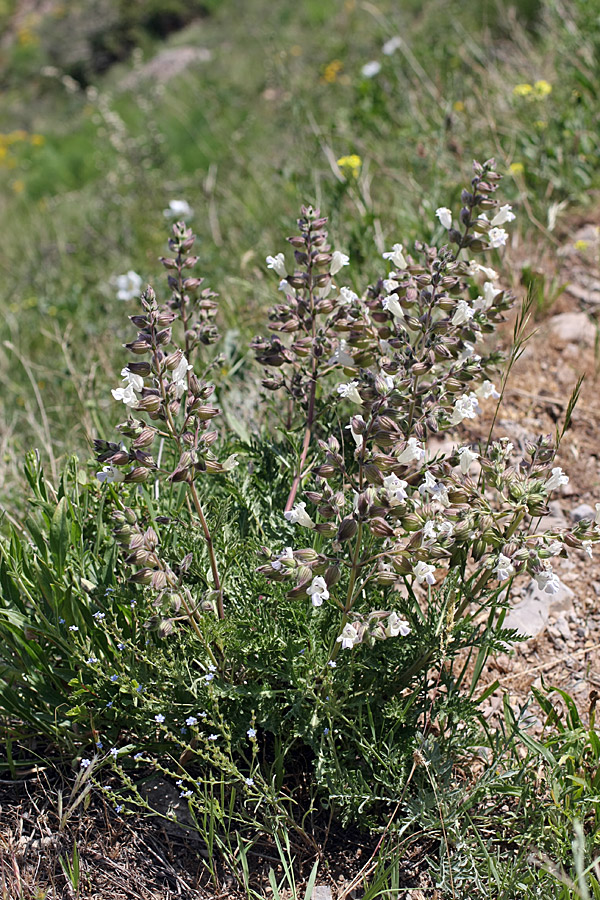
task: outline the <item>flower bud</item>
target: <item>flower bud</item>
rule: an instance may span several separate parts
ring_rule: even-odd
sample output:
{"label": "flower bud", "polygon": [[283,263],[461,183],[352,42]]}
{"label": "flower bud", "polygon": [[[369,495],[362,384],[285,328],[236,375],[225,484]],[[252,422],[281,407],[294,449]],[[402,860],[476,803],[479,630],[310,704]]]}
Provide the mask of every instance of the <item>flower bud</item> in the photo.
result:
{"label": "flower bud", "polygon": [[137,410],[145,412],[157,412],[161,409],[162,402],[161,398],[155,394],[150,394],[143,397],[138,401]]}
{"label": "flower bud", "polygon": [[132,575],[128,580],[130,583],[143,584],[147,585],[151,582],[154,571],[149,568],[142,568],[137,572]]}
{"label": "flower bud", "polygon": [[326,570],[324,576],[325,581],[328,587],[332,587],[340,581],[341,576],[340,567],[337,565],[330,565]]}
{"label": "flower bud", "polygon": [[419,516],[415,513],[411,513],[401,519],[401,524],[405,531],[409,532],[413,532],[421,528],[422,524],[423,524]]}
{"label": "flower bud", "polygon": [[369,526],[371,532],[376,536],[385,538],[393,536],[394,530],[382,517],[375,517],[370,521]]}
{"label": "flower bud", "polygon": [[149,470],[143,467],[136,467],[128,473],[127,473],[124,479],[125,483],[143,483],[148,480],[149,474]]}
{"label": "flower bud", "polygon": [[316,525],[314,530],[321,534],[326,536],[331,537],[336,533],[336,527],[334,523],[329,522],[325,523],[320,523]]}
{"label": "flower bud", "polygon": [[166,587],[167,581],[165,573],[161,570],[156,570],[151,579],[151,586],[154,590],[158,591],[162,590]]}
{"label": "flower bud", "polygon": [[337,541],[342,542],[351,539],[356,533],[358,526],[356,520],[351,515],[343,519],[339,527],[336,538]]}

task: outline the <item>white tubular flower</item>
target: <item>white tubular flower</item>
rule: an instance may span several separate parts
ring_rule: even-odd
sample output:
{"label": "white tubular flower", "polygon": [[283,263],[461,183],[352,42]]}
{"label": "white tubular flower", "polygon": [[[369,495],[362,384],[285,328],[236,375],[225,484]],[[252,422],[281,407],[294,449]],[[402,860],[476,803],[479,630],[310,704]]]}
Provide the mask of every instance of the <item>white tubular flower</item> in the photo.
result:
{"label": "white tubular flower", "polygon": [[425,458],[425,452],[421,443],[415,438],[412,437],[408,439],[407,445],[400,455],[397,458],[399,464],[406,465],[414,460],[421,461]]}
{"label": "white tubular flower", "polygon": [[291,547],[286,547],[276,560],[271,561],[271,567],[276,571],[280,571],[284,564],[288,569],[287,563],[289,562],[294,563],[293,550]]}
{"label": "white tubular flower", "polygon": [[508,580],[516,572],[510,558],[500,553],[496,566],[492,571],[496,574],[498,581]]}
{"label": "white tubular flower", "polygon": [[488,237],[489,237],[490,247],[495,249],[505,245],[508,237],[508,233],[504,229],[496,227],[490,229]]}
{"label": "white tubular flower", "polygon": [[552,541],[547,548],[548,552],[553,556],[557,555],[561,553],[563,548],[563,544],[559,541]]}
{"label": "white tubular flower", "polygon": [[475,451],[472,451],[467,445],[462,447],[458,448],[458,452],[460,460],[460,467],[462,474],[468,474],[470,466],[475,459],[479,458],[479,454]]}
{"label": "white tubular flower", "polygon": [[266,256],[266,262],[267,268],[274,270],[280,278],[285,278],[288,274],[285,263],[284,254],[280,252],[275,257],[271,256]]}
{"label": "white tubular flower", "polygon": [[443,484],[437,482],[430,472],[426,470],[425,475],[425,481],[419,488],[419,492],[423,496],[428,493],[432,494],[432,499],[437,499],[445,506],[449,506],[449,500],[447,490]]}
{"label": "white tubular flower", "polygon": [[387,294],[389,294],[396,290],[399,285],[399,282],[392,278],[384,279],[382,283],[383,287]]}
{"label": "white tubular flower", "polygon": [[437,534],[435,522],[429,519],[425,524],[422,531],[422,546],[431,546],[435,541],[437,537]]}
{"label": "white tubular flower", "polygon": [[465,299],[461,299],[458,303],[451,321],[453,325],[461,325],[467,323],[474,316],[474,311]]}
{"label": "white tubular flower", "polygon": [[386,41],[382,47],[382,51],[384,55],[389,56],[393,55],[396,51],[401,48],[402,44],[402,39],[398,36],[394,36]]}
{"label": "white tubular flower", "polygon": [[467,272],[471,277],[475,277],[478,273],[482,273],[491,281],[498,279],[498,273],[492,268],[483,266],[475,260],[471,260],[469,263]]}
{"label": "white tubular flower", "polygon": [[329,360],[329,364],[337,364],[343,367],[354,367],[354,359],[347,349],[347,342],[343,339],[341,339],[332,356]]}
{"label": "white tubular flower", "polygon": [[460,397],[455,401],[454,408],[450,421],[451,426],[459,424],[466,418],[471,419],[475,418],[479,411],[479,405],[475,394],[471,392]]}
{"label": "white tubular flower", "polygon": [[496,296],[501,293],[501,290],[495,287],[492,282],[485,282],[483,286],[483,295],[478,297],[474,302],[474,308],[477,310],[487,311],[491,307]]}
{"label": "white tubular flower", "polygon": [[448,230],[452,227],[452,212],[449,208],[441,207],[436,210],[436,213],[435,213],[443,227]]}
{"label": "white tubular flower", "polygon": [[306,590],[307,595],[310,596],[313,607],[318,607],[322,605],[324,600],[328,599],[330,595],[325,580],[322,576],[316,576]]}
{"label": "white tubular flower", "polygon": [[383,253],[383,259],[390,260],[396,269],[407,269],[407,263],[403,253],[403,245],[399,243],[393,244],[392,250]]}
{"label": "white tubular flower", "polygon": [[508,222],[515,220],[515,215],[512,211],[512,206],[509,205],[505,205],[500,208],[491,220],[491,225],[494,227],[500,226]]}
{"label": "white tubular flower", "polygon": [[193,210],[187,201],[183,200],[170,200],[168,209],[163,210],[164,217],[193,217]]}
{"label": "white tubular flower", "polygon": [[358,295],[354,292],[348,287],[342,287],[339,294],[338,301],[344,304],[347,304],[358,301]]}
{"label": "white tubular flower", "polygon": [[111,393],[114,399],[118,401],[122,401],[128,408],[137,408],[138,401],[133,384],[127,382],[126,386],[111,390]]}
{"label": "white tubular flower", "polygon": [[342,649],[351,649],[358,643],[360,643],[360,637],[354,625],[349,623],[344,626],[341,634],[336,640],[342,644]]}
{"label": "white tubular flower", "polygon": [[131,385],[136,392],[141,392],[144,386],[144,381],[143,377],[132,372],[125,366],[120,373],[123,378],[122,386]]}
{"label": "white tubular flower", "polygon": [[361,71],[362,75],[366,78],[372,78],[376,76],[381,70],[381,63],[375,60],[369,62],[362,66]]}
{"label": "white tubular flower", "polygon": [[379,376],[384,380],[386,387],[389,391],[393,390],[395,386],[394,377],[388,374],[384,371],[380,370]]}
{"label": "white tubular flower", "polygon": [[304,527],[314,528],[315,524],[309,515],[306,511],[306,504],[304,501],[300,501],[289,511],[284,512],[284,518],[292,524],[298,524]]}
{"label": "white tubular flower", "polygon": [[96,474],[97,479],[101,482],[109,484],[123,482],[125,478],[125,474],[119,469],[110,465],[104,466],[102,470]]}
{"label": "white tubular flower", "polygon": [[288,282],[285,278],[280,281],[278,286],[278,290],[284,292],[289,300],[295,296],[295,290]]}
{"label": "white tubular flower", "polygon": [[392,293],[391,295],[383,299],[382,304],[383,308],[392,314],[395,319],[404,319],[404,312],[396,295]]}
{"label": "white tubular flower", "polygon": [[500,395],[496,389],[494,384],[490,381],[486,379],[481,386],[477,388],[475,392],[476,396],[482,399],[486,400],[490,398],[498,399]]}
{"label": "white tubular flower", "polygon": [[429,585],[433,585],[435,582],[435,578],[433,574],[435,570],[435,567],[422,561],[419,561],[413,568],[413,572],[419,584],[425,582]]}
{"label": "white tubular flower", "polygon": [[558,593],[561,587],[559,578],[552,570],[550,567],[538,573],[534,574],[534,578],[540,590],[551,595]]}
{"label": "white tubular flower", "polygon": [[454,531],[454,527],[451,521],[445,520],[437,525],[438,531],[438,535],[450,539],[452,536]]}
{"label": "white tubular flower", "polygon": [[330,274],[333,276],[339,272],[343,267],[348,265],[350,261],[349,256],[342,253],[336,250],[332,255],[331,265],[330,266]]}
{"label": "white tubular flower", "polygon": [[383,485],[388,494],[390,501],[392,505],[397,505],[407,499],[407,494],[405,489],[407,486],[407,482],[401,479],[395,474],[387,475],[383,480]]}
{"label": "white tubular flower", "polygon": [[135,271],[130,270],[125,274],[116,277],[115,282],[117,289],[117,298],[126,301],[138,297],[141,291],[142,279]]}
{"label": "white tubular flower", "polygon": [[176,368],[172,373],[172,382],[175,386],[177,399],[180,399],[183,394],[188,388],[187,375],[188,371],[192,370],[192,365],[188,364],[186,357],[182,355],[182,357]]}
{"label": "white tubular flower", "polygon": [[407,621],[400,618],[395,612],[391,612],[388,618],[385,630],[386,637],[394,637],[399,635],[403,636],[407,636],[411,631],[410,627]]}
{"label": "white tubular flower", "polygon": [[341,397],[349,400],[359,405],[362,405],[363,401],[358,391],[358,381],[350,381],[352,382],[339,384],[337,387],[337,391]]}
{"label": "white tubular flower", "polygon": [[582,540],[582,546],[587,555],[591,560],[593,557],[593,546],[591,540]]}
{"label": "white tubular flower", "polygon": [[[358,449],[362,448],[364,441],[364,437],[362,433],[358,433],[353,430],[352,423],[352,419],[349,424],[345,428],[350,431],[351,434]],[[362,415],[354,417],[355,420],[359,420],[361,424],[366,425],[362,416]]]}
{"label": "white tubular flower", "polygon": [[556,489],[562,485],[568,484],[570,478],[563,471],[561,467],[553,467],[551,477],[546,481],[545,486],[546,490],[550,492]]}

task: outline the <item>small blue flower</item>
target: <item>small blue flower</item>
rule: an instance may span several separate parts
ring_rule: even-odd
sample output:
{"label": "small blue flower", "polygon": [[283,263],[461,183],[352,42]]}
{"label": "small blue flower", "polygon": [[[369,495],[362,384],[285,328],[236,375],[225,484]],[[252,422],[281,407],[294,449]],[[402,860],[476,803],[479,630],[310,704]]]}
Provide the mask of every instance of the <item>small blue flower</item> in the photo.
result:
{"label": "small blue flower", "polygon": [[161,724],[165,721],[165,717],[164,715],[159,713],[154,718],[157,723]]}
{"label": "small blue flower", "polygon": [[78,626],[74,625],[70,625],[72,626],[69,626],[69,631],[74,632],[78,632],[79,630]]}
{"label": "small blue flower", "polygon": [[80,764],[82,769],[87,769],[91,764],[91,760],[86,758],[82,759]]}
{"label": "small blue flower", "polygon": [[133,757],[136,761],[141,759],[143,755],[142,752],[138,752]]}
{"label": "small blue flower", "polygon": [[217,741],[219,736],[216,734],[212,734],[207,738],[211,741]]}
{"label": "small blue flower", "polygon": [[102,749],[103,745],[103,743],[102,741],[98,741],[96,742],[96,746],[98,749]]}
{"label": "small blue flower", "polygon": [[334,668],[338,667],[337,666],[337,664],[335,661],[331,660],[328,663],[329,667]]}
{"label": "small blue flower", "polygon": [[214,673],[211,672],[204,675],[204,679],[206,683],[212,682],[211,681],[215,678]]}
{"label": "small blue flower", "polygon": [[144,688],[143,684],[139,684],[136,688],[136,692],[140,693],[141,692],[142,692]]}
{"label": "small blue flower", "polygon": [[108,701],[106,705],[106,708],[112,708],[113,706],[113,701]]}
{"label": "small blue flower", "polygon": [[122,812],[124,808],[125,807],[121,804],[120,804],[115,807],[115,812],[118,814]]}
{"label": "small blue flower", "polygon": [[180,729],[180,733],[183,735],[187,734],[188,729],[184,726],[183,725]]}
{"label": "small blue flower", "polygon": [[245,784],[250,787],[254,785],[254,781],[251,777],[247,777],[245,780]]}
{"label": "small blue flower", "polygon": [[187,798],[191,798],[193,794],[191,790],[188,789],[188,790],[180,792],[180,797]]}
{"label": "small blue flower", "polygon": [[61,617],[60,619],[59,617],[59,624],[65,624],[65,619]]}
{"label": "small blue flower", "polygon": [[247,731],[247,735],[250,739],[254,739],[256,736],[256,730],[253,728],[249,728]]}
{"label": "small blue flower", "polygon": [[326,728],[324,728],[323,733],[326,737],[329,733],[329,729],[327,726]]}
{"label": "small blue flower", "polygon": [[208,668],[210,672],[215,672],[217,671],[217,667],[213,664],[209,664]]}
{"label": "small blue flower", "polygon": [[121,642],[117,644],[117,648],[120,650],[126,649],[125,648],[125,644]]}
{"label": "small blue flower", "polygon": [[87,663],[91,665],[97,663],[98,661],[98,659],[96,657],[92,656],[87,660]]}
{"label": "small blue flower", "polygon": [[112,747],[114,748],[111,748],[110,753],[116,760],[117,757],[119,752],[117,748],[116,747]]}
{"label": "small blue flower", "polygon": [[118,677],[120,677],[116,674],[114,674],[110,676],[110,681],[114,683],[114,682],[118,681]]}
{"label": "small blue flower", "polygon": [[105,618],[105,613],[98,611],[92,615],[97,620],[101,620]]}
{"label": "small blue flower", "polygon": [[198,720],[197,719],[197,718],[193,716],[189,716],[186,720],[186,725],[190,726],[191,727],[196,725]]}

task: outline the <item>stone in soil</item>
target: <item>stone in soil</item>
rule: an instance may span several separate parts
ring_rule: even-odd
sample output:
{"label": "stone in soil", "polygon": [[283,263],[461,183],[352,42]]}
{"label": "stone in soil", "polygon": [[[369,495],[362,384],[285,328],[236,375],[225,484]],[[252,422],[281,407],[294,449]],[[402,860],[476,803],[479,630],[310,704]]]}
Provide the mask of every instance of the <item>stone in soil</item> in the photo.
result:
{"label": "stone in soil", "polygon": [[[522,599],[509,611],[504,622],[504,627],[514,629],[520,634],[527,637],[534,637],[540,634],[548,627],[550,612],[565,612],[571,609],[574,595],[573,591],[561,581],[558,593],[550,595],[540,590],[536,582],[532,580],[522,593]],[[569,631],[569,638],[573,635]]]}
{"label": "stone in soil", "polygon": [[572,510],[571,509],[570,516],[576,523],[584,519],[594,520],[596,514],[595,510],[588,504],[583,503]]}
{"label": "stone in soil", "polygon": [[549,321],[549,325],[552,332],[562,341],[589,346],[593,346],[595,339],[595,329],[592,322],[587,314],[583,312],[575,313],[563,313],[552,317]]}

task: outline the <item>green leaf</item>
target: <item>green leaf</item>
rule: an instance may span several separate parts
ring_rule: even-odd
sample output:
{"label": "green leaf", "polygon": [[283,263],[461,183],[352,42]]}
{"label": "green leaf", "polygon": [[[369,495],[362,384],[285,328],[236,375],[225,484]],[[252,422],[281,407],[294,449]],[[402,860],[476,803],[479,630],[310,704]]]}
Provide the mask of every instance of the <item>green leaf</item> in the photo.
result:
{"label": "green leaf", "polygon": [[68,503],[67,498],[63,496],[57,505],[51,521],[50,532],[50,545],[51,551],[55,560],[59,575],[63,574],[69,543]]}

